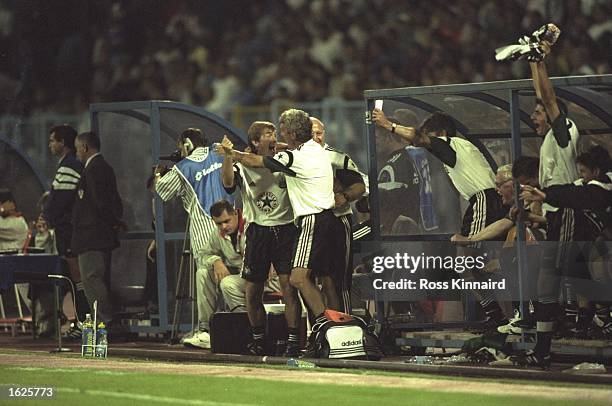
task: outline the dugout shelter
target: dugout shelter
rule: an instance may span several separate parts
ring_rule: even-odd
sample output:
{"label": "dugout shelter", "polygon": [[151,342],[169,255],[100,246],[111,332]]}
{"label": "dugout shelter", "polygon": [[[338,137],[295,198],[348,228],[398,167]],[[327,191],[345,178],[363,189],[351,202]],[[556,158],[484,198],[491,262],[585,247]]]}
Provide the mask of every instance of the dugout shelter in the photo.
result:
{"label": "dugout shelter", "polygon": [[30,222],[36,220],[39,214],[39,210],[36,206],[45,189],[46,181],[43,171],[40,166],[31,159],[28,152],[5,136],[0,133],[0,187],[10,189],[16,201],[18,211],[22,213],[25,219]]}
{"label": "dugout shelter", "polygon": [[[383,100],[383,110],[388,117],[394,117],[402,124],[407,112],[419,124],[434,111],[442,111],[453,117],[459,134],[474,144],[483,154],[494,172],[502,165],[511,163],[521,155],[538,156],[542,138],[537,135],[530,116],[534,106],[535,96],[532,79],[480,83],[368,90],[364,92],[370,192],[370,215],[372,230],[369,241],[357,243],[358,256],[367,259],[377,254],[390,255],[399,252],[434,254],[441,253],[455,255],[455,247],[449,243],[450,236],[460,230],[461,218],[467,202],[461,199],[450,183],[434,192],[433,198],[439,223],[436,229],[425,232],[415,232],[414,228],[381,228],[381,208],[383,203],[377,179],[385,161],[377,152],[376,126],[370,121],[376,100]],[[568,117],[576,123],[581,135],[578,154],[598,143],[612,152],[612,75],[596,75],[551,78],[556,94],[568,106]],[[377,295],[377,317],[398,346],[427,347],[461,347],[463,340],[449,336],[415,335],[407,338],[405,332],[476,328],[481,324],[476,304],[469,294],[454,298],[461,308],[455,314],[458,318],[424,322],[418,322],[406,317],[397,322],[388,322],[389,302],[411,300],[420,301],[428,298],[417,295],[413,297],[404,294],[396,297]],[[517,243],[514,247],[518,273],[519,296],[514,299],[524,302],[529,298],[527,294],[528,275],[533,271],[534,261],[530,261],[523,228],[519,222]],[[612,356],[612,346],[604,344],[597,348],[563,344],[553,347],[553,351],[560,352],[598,353],[608,357]],[[514,345],[519,349],[530,348],[523,335]],[[432,172],[430,176],[444,178],[445,174]],[[519,186],[515,182],[515,193]]]}

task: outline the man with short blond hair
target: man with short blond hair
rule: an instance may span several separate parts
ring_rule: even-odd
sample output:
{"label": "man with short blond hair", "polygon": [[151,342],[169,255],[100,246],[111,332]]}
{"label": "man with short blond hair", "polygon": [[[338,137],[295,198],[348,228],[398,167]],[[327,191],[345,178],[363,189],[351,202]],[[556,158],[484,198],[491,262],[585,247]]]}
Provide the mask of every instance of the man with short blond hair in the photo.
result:
{"label": "man with short blond hair", "polygon": [[[266,316],[262,301],[264,286],[272,266],[278,275],[285,305],[285,316],[288,328],[287,346],[285,352],[286,356],[294,357],[299,355],[299,343],[298,326],[301,313],[301,307],[295,288],[290,284],[291,262],[291,253],[295,241],[297,230],[293,222],[294,215],[287,190],[285,175],[281,173],[273,173],[265,168],[251,168],[233,161],[232,156],[226,155],[223,164],[223,184],[227,191],[233,193],[238,186],[242,199],[245,219],[248,223],[246,230],[246,246],[242,277],[246,282],[246,295],[247,311],[251,327],[252,339],[248,347],[249,353],[253,355],[264,355],[265,329]],[[276,128],[271,122],[255,121],[247,131],[250,151],[260,156],[273,156],[277,147]],[[226,138],[222,142],[229,147],[231,142]]]}

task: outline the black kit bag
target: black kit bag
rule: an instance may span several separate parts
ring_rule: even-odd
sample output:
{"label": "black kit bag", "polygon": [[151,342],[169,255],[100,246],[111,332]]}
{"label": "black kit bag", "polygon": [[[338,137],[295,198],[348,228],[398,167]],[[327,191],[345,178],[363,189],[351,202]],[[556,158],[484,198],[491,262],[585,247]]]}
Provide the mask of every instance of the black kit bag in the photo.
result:
{"label": "black kit bag", "polygon": [[312,333],[314,337],[314,356],[317,358],[340,359],[373,360],[380,360],[383,355],[378,341],[378,337],[362,318],[330,310],[326,310],[325,314],[326,320],[313,326]]}
{"label": "black kit bag", "polygon": [[245,354],[247,350],[247,345],[251,338],[251,333],[249,320],[246,312],[216,312],[211,316],[210,323],[211,353],[236,354]]}

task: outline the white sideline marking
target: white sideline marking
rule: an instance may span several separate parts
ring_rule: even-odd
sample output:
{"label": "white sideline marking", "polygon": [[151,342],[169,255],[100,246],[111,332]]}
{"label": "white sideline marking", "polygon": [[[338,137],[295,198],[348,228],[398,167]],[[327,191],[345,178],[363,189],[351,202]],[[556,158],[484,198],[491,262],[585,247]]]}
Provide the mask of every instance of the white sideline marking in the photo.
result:
{"label": "white sideline marking", "polygon": [[158,402],[174,404],[205,406],[252,406],[252,404],[221,402],[192,399],[188,399],[150,395],[124,392],[115,392],[95,390],[82,390],[65,387],[61,387],[56,389],[60,393],[67,393],[84,394],[98,396],[103,396],[123,399],[127,399],[143,401]]}
{"label": "white sideline marking", "polygon": [[[54,373],[54,372],[73,373],[82,373],[82,369],[76,368],[54,368],[32,367],[11,367],[7,369],[13,370],[30,371],[36,371]],[[108,375],[112,375],[116,376],[129,374],[130,372],[113,371],[105,370],[93,370],[88,372],[93,374]]]}
{"label": "white sideline marking", "polygon": [[31,371],[39,371],[43,372],[47,371],[52,372],[63,372],[76,373],[80,373],[83,371],[75,368],[54,368],[32,367],[10,367],[6,369],[12,370]]}

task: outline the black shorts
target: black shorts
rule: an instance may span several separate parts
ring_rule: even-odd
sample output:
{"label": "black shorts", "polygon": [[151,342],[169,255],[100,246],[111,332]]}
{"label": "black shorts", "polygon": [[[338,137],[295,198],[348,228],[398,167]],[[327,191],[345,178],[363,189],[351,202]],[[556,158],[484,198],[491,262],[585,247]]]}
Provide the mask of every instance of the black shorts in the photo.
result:
{"label": "black shorts", "polygon": [[574,239],[577,226],[575,212],[572,208],[561,208],[556,211],[550,211],[546,213],[547,225],[547,240],[549,243],[548,248],[554,252],[555,264],[555,269],[562,270],[564,275],[570,267],[568,264],[574,264],[577,245],[571,244]]}
{"label": "black shorts", "polygon": [[547,225],[547,241],[569,242],[574,240],[574,235],[576,227],[576,219],[574,210],[569,208],[561,208],[556,211],[550,211],[546,213]]}
{"label": "black shorts", "polygon": [[56,248],[58,252],[58,255],[68,258],[71,257],[76,257],[76,255],[72,253],[71,249],[72,229],[72,225],[66,226],[59,226],[55,228],[55,236]]}
{"label": "black shorts", "polygon": [[331,272],[339,277],[340,281],[348,271],[352,272],[352,263],[351,248],[352,238],[351,215],[344,215],[346,216],[336,217],[333,227],[332,236],[334,243],[332,253],[332,258],[330,264],[331,268]]}
{"label": "black shorts", "polygon": [[501,197],[494,189],[488,189],[478,192],[470,198],[468,207],[464,213],[461,230],[461,234],[466,237],[475,235],[487,226],[504,217],[508,213],[504,213]]}
{"label": "black shorts", "polygon": [[297,233],[297,229],[293,223],[277,226],[263,226],[253,223],[248,225],[245,233],[246,237],[246,242],[244,264],[242,272],[242,277],[251,282],[264,282],[268,277],[271,263],[278,274],[290,274],[292,267],[291,262],[292,258],[291,254],[295,241]]}
{"label": "black shorts", "polygon": [[314,276],[325,276],[330,275],[331,269],[331,260],[333,253],[334,240],[333,232],[337,219],[331,210],[325,210],[319,213],[304,216],[297,218],[298,234],[293,250],[292,261],[293,268],[297,267],[309,269],[313,271]]}
{"label": "black shorts", "polygon": [[331,266],[330,273],[334,281],[337,293],[339,297],[342,312],[350,313],[351,309],[350,300],[350,293],[352,282],[353,265],[352,250],[352,238],[353,240],[351,221],[351,214],[335,218],[333,235],[335,242],[332,252]]}

